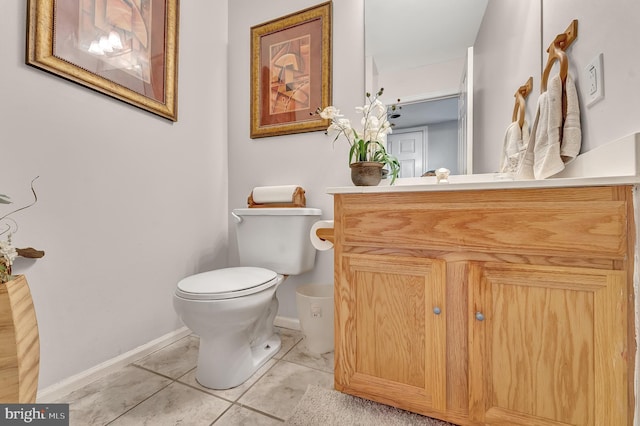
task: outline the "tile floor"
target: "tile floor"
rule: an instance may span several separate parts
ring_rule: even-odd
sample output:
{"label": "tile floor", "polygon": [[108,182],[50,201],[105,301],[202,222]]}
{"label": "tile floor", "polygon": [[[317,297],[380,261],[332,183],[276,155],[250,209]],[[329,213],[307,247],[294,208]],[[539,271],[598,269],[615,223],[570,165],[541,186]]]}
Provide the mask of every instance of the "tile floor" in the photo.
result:
{"label": "tile floor", "polygon": [[314,355],[307,350],[303,336],[300,331],[278,328],[282,341],[282,349],[246,382],[238,387],[220,392],[202,387],[194,380],[199,340],[196,336],[190,335],[82,388],[74,391],[55,402],[70,403],[70,426],[107,425],[172,425],[249,425],[254,426],[282,424],[290,415],[310,383],[333,389],[333,353],[322,355]]}

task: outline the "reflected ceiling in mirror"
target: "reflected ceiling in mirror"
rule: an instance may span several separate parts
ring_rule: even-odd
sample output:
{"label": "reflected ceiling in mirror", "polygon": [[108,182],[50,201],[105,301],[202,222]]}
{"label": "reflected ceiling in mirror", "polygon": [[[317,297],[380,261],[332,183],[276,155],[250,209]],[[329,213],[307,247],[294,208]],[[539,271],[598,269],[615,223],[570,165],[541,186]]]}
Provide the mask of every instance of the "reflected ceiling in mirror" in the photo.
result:
{"label": "reflected ceiling in mirror", "polygon": [[473,45],[487,5],[488,0],[365,0],[365,55],[373,59],[378,73],[417,68],[465,57],[468,47]]}

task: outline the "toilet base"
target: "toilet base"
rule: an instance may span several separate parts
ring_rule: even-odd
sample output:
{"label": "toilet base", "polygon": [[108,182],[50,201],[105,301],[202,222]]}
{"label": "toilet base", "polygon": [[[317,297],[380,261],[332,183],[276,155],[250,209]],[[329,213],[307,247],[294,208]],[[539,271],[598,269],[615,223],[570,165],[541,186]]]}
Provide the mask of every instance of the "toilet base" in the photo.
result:
{"label": "toilet base", "polygon": [[[201,337],[196,374],[196,379],[199,384],[210,389],[222,390],[236,387],[243,383],[279,351],[281,347],[281,340],[279,335],[275,333],[258,345],[250,346],[246,343],[246,338],[241,332],[240,334],[223,336],[208,341]],[[219,348],[234,348],[231,354],[227,349],[223,352]]]}

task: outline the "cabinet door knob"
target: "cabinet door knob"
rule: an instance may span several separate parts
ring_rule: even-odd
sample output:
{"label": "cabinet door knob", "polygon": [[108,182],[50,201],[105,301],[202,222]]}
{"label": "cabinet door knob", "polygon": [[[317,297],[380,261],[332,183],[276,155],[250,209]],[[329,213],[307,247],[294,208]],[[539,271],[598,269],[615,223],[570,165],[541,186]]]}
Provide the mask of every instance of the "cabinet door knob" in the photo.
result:
{"label": "cabinet door knob", "polygon": [[485,319],[484,315],[480,312],[476,312],[475,317],[478,321],[483,321]]}
{"label": "cabinet door knob", "polygon": [[433,312],[435,313],[433,314],[439,315],[441,313],[441,309],[438,307],[434,307]]}

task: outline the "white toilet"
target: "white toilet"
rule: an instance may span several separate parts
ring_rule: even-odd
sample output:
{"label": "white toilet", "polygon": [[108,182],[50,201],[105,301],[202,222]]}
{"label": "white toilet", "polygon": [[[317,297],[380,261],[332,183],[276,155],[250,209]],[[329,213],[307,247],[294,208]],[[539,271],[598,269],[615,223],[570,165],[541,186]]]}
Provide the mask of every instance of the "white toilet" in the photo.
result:
{"label": "white toilet", "polygon": [[242,384],[281,348],[280,338],[274,331],[273,323],[278,310],[276,290],[288,275],[297,275],[311,270],[314,266],[316,251],[309,239],[310,229],[321,214],[321,210],[313,208],[244,208],[233,210],[232,215],[235,219],[240,262],[241,266],[205,272],[184,278],[178,283],[174,298],[174,308],[187,327],[200,337],[200,343],[196,375],[197,381],[203,386],[214,389],[228,389]]}

